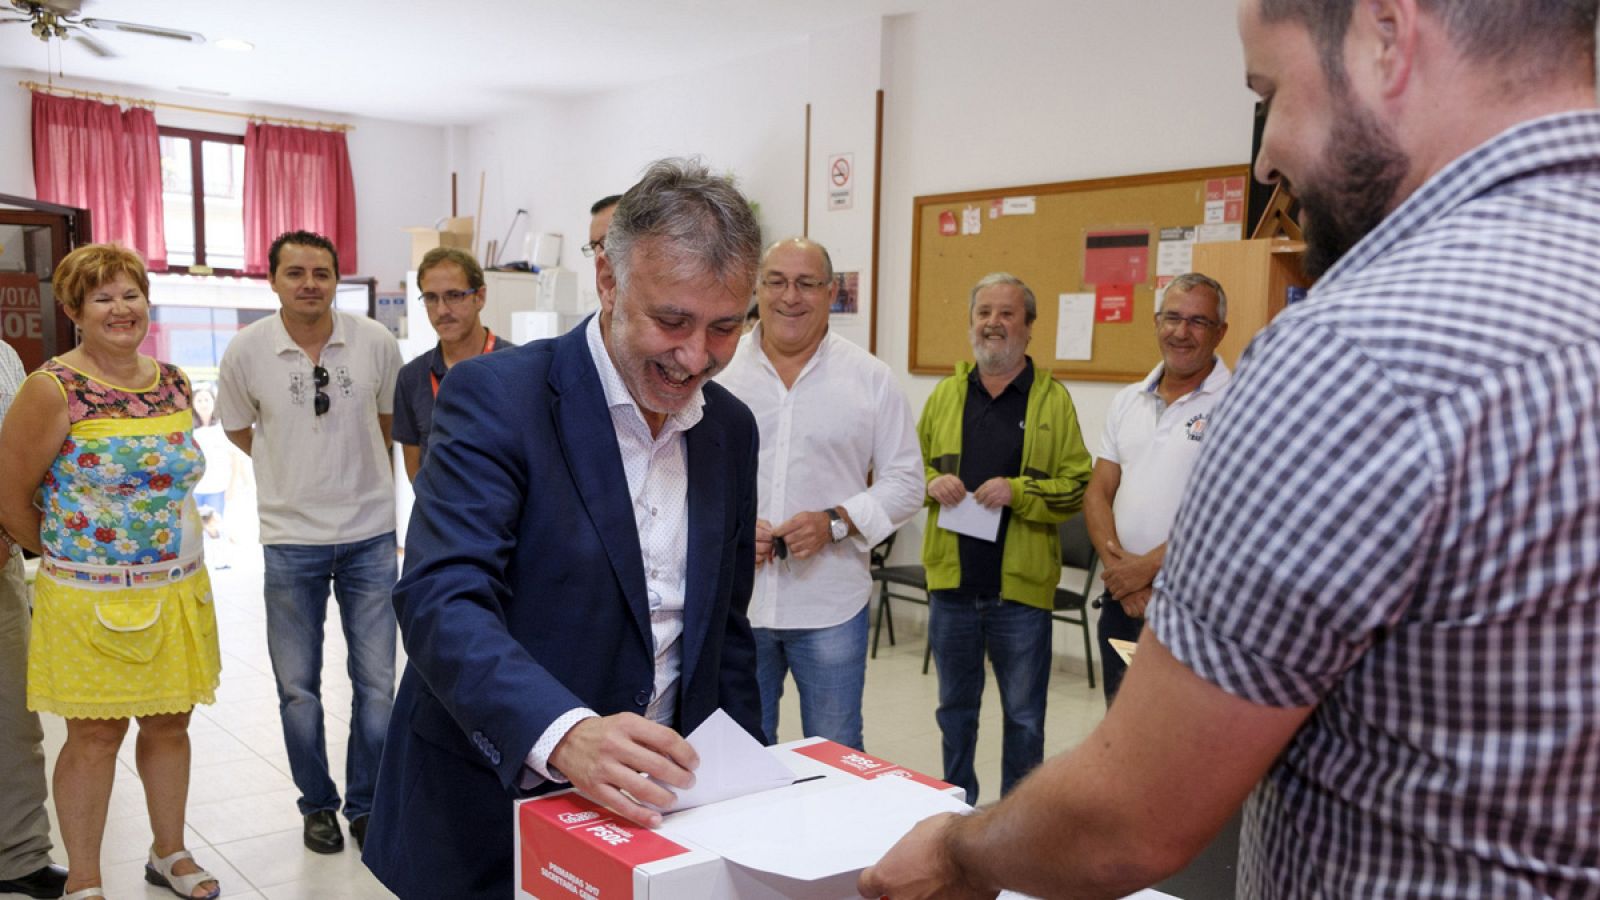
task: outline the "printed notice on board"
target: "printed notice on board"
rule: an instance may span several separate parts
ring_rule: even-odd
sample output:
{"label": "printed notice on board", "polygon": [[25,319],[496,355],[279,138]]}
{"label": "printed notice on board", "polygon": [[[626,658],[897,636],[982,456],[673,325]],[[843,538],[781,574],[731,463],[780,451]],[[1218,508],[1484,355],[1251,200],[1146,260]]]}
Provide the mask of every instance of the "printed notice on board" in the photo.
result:
{"label": "printed notice on board", "polygon": [[1193,271],[1193,247],[1196,240],[1196,227],[1172,227],[1160,229],[1156,273],[1158,277],[1173,277]]}
{"label": "printed notice on board", "polygon": [[1059,303],[1055,357],[1059,360],[1090,360],[1092,355],[1092,343],[1096,303],[1096,295],[1092,293],[1064,293],[1059,295]]}
{"label": "printed notice on board", "polygon": [[1196,231],[1196,242],[1201,243],[1233,241],[1242,239],[1242,225],[1238,223],[1220,223],[1199,226]]}

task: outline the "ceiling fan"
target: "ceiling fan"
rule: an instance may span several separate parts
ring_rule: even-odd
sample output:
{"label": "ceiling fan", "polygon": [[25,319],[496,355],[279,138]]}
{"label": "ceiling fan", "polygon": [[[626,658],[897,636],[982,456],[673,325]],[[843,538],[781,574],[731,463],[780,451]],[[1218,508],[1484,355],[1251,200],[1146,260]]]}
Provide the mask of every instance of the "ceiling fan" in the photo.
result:
{"label": "ceiling fan", "polygon": [[32,34],[43,41],[71,39],[95,55],[104,58],[114,58],[117,54],[92,36],[88,30],[126,33],[186,42],[203,43],[205,38],[197,33],[157,26],[105,19],[81,17],[82,0],[10,0],[11,16],[0,16],[0,24],[27,24]]}

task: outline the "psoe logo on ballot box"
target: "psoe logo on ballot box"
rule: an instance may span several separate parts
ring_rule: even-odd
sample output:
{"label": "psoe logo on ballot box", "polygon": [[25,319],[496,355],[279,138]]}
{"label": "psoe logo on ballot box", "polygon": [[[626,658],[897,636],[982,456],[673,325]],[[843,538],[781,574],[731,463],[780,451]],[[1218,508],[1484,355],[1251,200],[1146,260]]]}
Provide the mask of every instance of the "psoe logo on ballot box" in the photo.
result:
{"label": "psoe logo on ballot box", "polygon": [[9,341],[33,340],[42,340],[42,311],[38,275],[31,273],[8,272],[0,274],[0,336]]}
{"label": "psoe logo on ballot box", "polygon": [[633,833],[615,824],[604,823],[587,828],[586,831],[597,839],[606,844],[614,847],[628,844],[633,838]]}

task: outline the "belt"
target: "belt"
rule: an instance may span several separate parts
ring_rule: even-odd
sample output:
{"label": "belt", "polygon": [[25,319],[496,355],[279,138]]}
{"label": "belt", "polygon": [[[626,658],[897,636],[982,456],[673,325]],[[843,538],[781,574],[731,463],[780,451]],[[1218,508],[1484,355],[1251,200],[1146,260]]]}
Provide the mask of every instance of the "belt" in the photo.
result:
{"label": "belt", "polygon": [[180,581],[197,571],[203,563],[199,557],[186,562],[180,561],[144,565],[108,566],[67,562],[44,556],[40,564],[40,571],[59,581],[91,586],[144,587]]}

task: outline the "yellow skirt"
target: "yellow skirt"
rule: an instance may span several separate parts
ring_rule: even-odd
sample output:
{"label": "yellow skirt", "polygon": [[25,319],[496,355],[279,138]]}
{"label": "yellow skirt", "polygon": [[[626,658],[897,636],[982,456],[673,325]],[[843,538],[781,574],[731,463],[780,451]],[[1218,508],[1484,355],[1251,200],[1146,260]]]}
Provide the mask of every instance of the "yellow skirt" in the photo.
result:
{"label": "yellow skirt", "polygon": [[209,575],[204,567],[176,582],[140,587],[94,588],[63,582],[41,571],[35,582],[32,633],[28,664],[27,709],[53,713],[66,718],[111,719],[188,712],[196,703],[214,703],[221,665]]}

